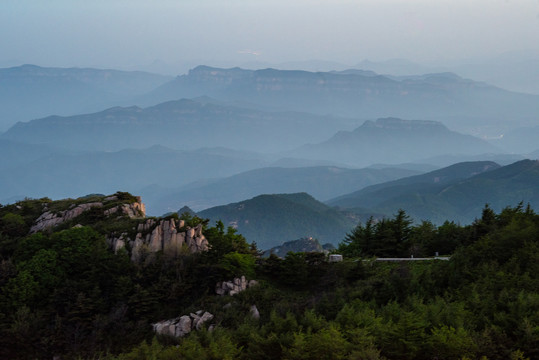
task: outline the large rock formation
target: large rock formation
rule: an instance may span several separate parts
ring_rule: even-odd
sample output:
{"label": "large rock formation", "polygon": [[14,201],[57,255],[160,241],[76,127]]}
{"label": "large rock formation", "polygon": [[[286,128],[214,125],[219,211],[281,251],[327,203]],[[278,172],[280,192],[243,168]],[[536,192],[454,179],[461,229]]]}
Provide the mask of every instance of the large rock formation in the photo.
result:
{"label": "large rock formation", "polygon": [[138,261],[144,253],[153,253],[161,251],[168,256],[175,257],[179,255],[183,252],[190,253],[194,253],[208,250],[209,243],[202,233],[202,225],[200,224],[194,228],[186,227],[184,221],[172,218],[160,220],[150,219],[137,225],[137,232],[134,239],[129,238],[127,233],[123,233],[118,236],[112,235],[107,238],[107,241],[115,252],[126,246],[131,252],[131,260]]}
{"label": "large rock formation", "polygon": [[99,219],[110,221],[133,219],[144,219],[137,224],[136,220],[128,223],[123,231],[106,234],[106,241],[115,253],[124,248],[130,251],[131,259],[136,262],[141,259],[145,253],[155,253],[161,251],[167,256],[176,257],[182,253],[189,254],[208,250],[209,245],[207,240],[202,233],[202,225],[200,224],[194,227],[186,226],[185,222],[174,218],[162,219],[149,218],[145,219],[145,207],[140,197],[134,197],[127,193],[118,192],[114,195],[108,196],[94,196],[86,203],[84,198],[73,200],[70,206],[68,201],[62,210],[58,210],[58,204],[44,203],[43,212],[35,221],[29,233],[49,230],[71,220],[81,222],[75,226],[92,225],[91,221],[84,217],[78,217],[92,209],[96,210]]}
{"label": "large rock formation", "polygon": [[200,310],[195,313],[191,313],[190,315],[185,315],[172,319],[162,321],[152,324],[154,332],[158,334],[176,337],[182,337],[194,330],[200,330],[205,323],[212,320],[215,316],[210,313],[205,311]]}

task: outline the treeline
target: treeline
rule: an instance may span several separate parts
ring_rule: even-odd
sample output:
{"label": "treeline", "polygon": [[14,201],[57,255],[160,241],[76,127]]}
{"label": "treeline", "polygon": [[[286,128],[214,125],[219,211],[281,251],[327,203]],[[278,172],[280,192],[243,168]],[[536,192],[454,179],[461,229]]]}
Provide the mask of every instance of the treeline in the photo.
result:
{"label": "treeline", "polygon": [[[365,224],[359,223],[345,238],[339,246],[339,253],[349,257],[412,257],[431,257],[437,255],[450,255],[459,247],[470,244],[480,236],[482,231],[478,226],[490,226],[488,225],[479,225],[478,221],[472,226],[463,227],[453,222],[447,221],[440,226],[435,225],[429,221],[423,221],[418,225],[412,225],[413,221],[402,209],[392,218],[384,218],[376,221],[372,216],[367,220]],[[492,223],[496,215],[487,205],[483,210],[481,223]],[[515,211],[521,211],[523,205],[519,205]],[[511,210],[505,208],[503,215]],[[530,208],[526,208],[526,212],[531,212]]]}
{"label": "treeline", "polygon": [[[133,264],[124,251],[114,255],[106,248],[103,235],[91,227],[65,230],[50,234],[9,233],[5,226],[15,214],[25,218],[18,208],[0,208],[2,256],[0,280],[0,358],[50,358],[54,356],[113,359],[486,359],[539,359],[539,216],[527,207],[504,208],[498,215],[486,206],[481,217],[469,226],[447,223],[438,227],[425,222],[415,226],[403,211],[389,219],[357,225],[339,246],[346,259],[340,263],[328,263],[321,253],[289,253],[283,260],[274,256],[262,260],[255,246],[221,223],[204,229],[212,247],[207,253],[170,259],[158,255],[144,263]],[[181,339],[154,335],[149,324],[202,309],[214,314],[215,329],[195,331]],[[259,284],[232,297],[214,295],[215,283],[239,275],[259,280]],[[437,252],[452,256],[449,261],[385,263],[373,260],[372,256],[429,256]],[[260,312],[259,319],[249,314],[254,304]],[[203,220],[189,217],[192,224]]]}

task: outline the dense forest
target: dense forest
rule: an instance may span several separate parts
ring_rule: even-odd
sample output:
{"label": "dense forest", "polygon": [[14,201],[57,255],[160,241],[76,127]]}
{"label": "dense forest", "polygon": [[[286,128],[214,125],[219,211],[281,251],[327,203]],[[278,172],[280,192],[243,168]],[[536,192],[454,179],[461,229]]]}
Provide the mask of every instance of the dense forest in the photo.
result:
{"label": "dense forest", "polygon": [[[486,205],[476,221],[466,227],[449,221],[439,227],[429,222],[415,223],[402,211],[387,219],[377,221],[370,219],[350,230],[336,251],[344,256],[343,262],[328,262],[325,253],[289,253],[283,258],[276,257],[262,258],[255,244],[219,222],[211,228],[206,220],[187,214],[179,216],[189,226],[202,225],[210,247],[208,251],[193,254],[185,252],[174,258],[161,253],[131,261],[127,248],[113,253],[105,239],[111,231],[135,229],[133,220],[118,217],[111,221],[98,210],[93,209],[49,231],[30,233],[30,228],[44,207],[57,211],[70,201],[56,202],[45,199],[23,201],[0,207],[0,358],[12,359],[189,359],[539,359],[539,216],[526,206],[508,207],[497,214]],[[151,323],[202,310],[214,313],[213,326],[194,331],[182,338],[154,334]],[[259,283],[233,296],[215,295],[215,283],[242,275]],[[378,262],[377,257],[429,257],[437,253],[451,257],[447,260]],[[260,316],[250,316],[253,304]],[[119,193],[118,197],[130,200],[129,194]]]}

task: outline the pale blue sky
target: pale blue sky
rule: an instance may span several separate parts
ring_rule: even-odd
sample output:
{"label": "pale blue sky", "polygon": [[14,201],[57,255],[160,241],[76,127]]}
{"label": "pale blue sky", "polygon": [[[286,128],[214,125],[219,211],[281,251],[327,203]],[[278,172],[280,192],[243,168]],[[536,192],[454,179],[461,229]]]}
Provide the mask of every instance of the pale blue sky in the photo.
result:
{"label": "pale blue sky", "polygon": [[539,0],[359,0],[355,1],[337,0],[212,0],[180,1],[156,0],[152,1],[130,0],[1,0],[0,8],[0,67],[29,63],[47,66],[89,66],[125,68],[148,64],[157,59],[167,62],[241,63],[255,60],[270,63],[316,59],[332,61],[353,65],[364,59],[381,60],[396,58],[405,58],[419,62],[448,62],[461,59],[495,55],[514,50],[539,51]]}

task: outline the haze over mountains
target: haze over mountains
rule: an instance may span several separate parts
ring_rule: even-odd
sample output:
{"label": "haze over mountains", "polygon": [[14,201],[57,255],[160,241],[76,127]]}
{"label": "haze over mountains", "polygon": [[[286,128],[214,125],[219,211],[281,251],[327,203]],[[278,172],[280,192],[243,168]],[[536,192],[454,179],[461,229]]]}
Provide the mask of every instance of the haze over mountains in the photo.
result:
{"label": "haze over mountains", "polygon": [[[481,171],[474,168],[484,166],[490,170],[534,155],[537,148],[533,118],[539,113],[539,96],[515,93],[448,73],[382,76],[372,71],[353,69],[327,72],[227,69],[198,66],[185,75],[174,78],[146,73],[109,70],[42,68],[33,65],[0,70],[5,105],[1,119],[6,124],[22,119],[0,135],[0,203],[27,197],[76,197],[91,193],[111,193],[120,190],[142,195],[151,216],[173,211],[187,205],[213,219],[222,216],[253,237],[257,226],[244,223],[257,217],[234,214],[233,209],[252,198],[259,212],[276,219],[287,213],[297,220],[311,224],[295,232],[289,226],[271,242],[271,235],[261,232],[257,236],[269,246],[311,235],[336,243],[355,221],[369,215],[390,216],[401,206],[418,219],[472,221],[489,197],[476,197],[473,203],[453,204],[441,193]],[[450,179],[431,184],[410,176],[464,161],[474,162],[438,170]],[[531,191],[521,183],[499,184],[499,188],[515,186],[517,190],[505,192]],[[319,203],[341,196],[328,204],[348,208],[344,214]],[[469,134],[498,135],[489,141]],[[312,225],[309,216],[326,225]],[[499,205],[513,199],[502,195]],[[333,220],[322,221],[320,211]],[[299,196],[269,194],[309,193]],[[524,201],[535,201],[531,195],[522,197]],[[424,176],[442,178],[432,172]]]}
{"label": "haze over mountains", "polygon": [[65,117],[53,116],[28,122],[19,122],[2,135],[3,139],[39,144],[51,144],[69,149],[115,151],[127,148],[144,148],[157,144],[177,149],[192,150],[204,147],[227,147],[239,150],[247,150],[261,152],[279,152],[292,149],[301,145],[303,141],[323,141],[337,129],[352,128],[360,124],[359,120],[292,112],[271,112],[219,104],[207,98],[190,100],[186,99],[170,101],[143,109],[135,106],[127,107],[115,107],[96,113]]}
{"label": "haze over mountains", "polygon": [[359,113],[364,118],[395,116],[406,118],[438,120],[446,122],[450,125],[469,130],[474,126],[503,128],[502,123],[507,117],[511,117],[513,122],[529,124],[539,111],[539,96],[510,92],[487,84],[465,79],[451,73],[432,74],[395,80],[385,76],[360,75],[353,73],[333,73],[297,71],[286,71],[271,69],[258,70],[230,69],[222,69],[200,66],[156,89],[151,95],[150,99],[155,102],[184,97],[209,96],[229,101],[238,101],[262,105],[267,107],[325,114],[330,113],[341,116],[356,117]]}
{"label": "haze over mountains", "polygon": [[312,167],[287,168],[277,167],[268,167],[251,170],[220,179],[201,181],[189,184],[178,189],[146,189],[146,199],[150,198],[154,207],[161,209],[161,213],[175,210],[183,203],[196,211],[215,206],[239,201],[254,197],[260,194],[276,194],[305,192],[322,201],[335,197],[366,186],[416,174],[419,171],[395,168],[371,169],[373,168],[352,169],[324,166]]}
{"label": "haze over mountains", "polygon": [[67,115],[84,113],[101,110],[116,105],[129,105],[135,96],[143,94],[171,79],[167,76],[137,71],[128,72],[109,69],[105,70],[88,68],[49,68],[32,65],[24,65],[15,67],[0,69],[0,133],[18,121],[25,121],[50,115]]}
{"label": "haze over mountains", "polygon": [[[53,198],[75,197],[79,194],[102,193],[123,189],[139,192],[141,188],[156,184],[168,187],[176,187],[203,178],[229,176],[236,173],[262,166],[266,163],[256,158],[244,158],[218,154],[203,150],[193,151],[181,151],[158,146],[145,149],[128,149],[112,152],[69,152],[63,151],[44,153],[39,157],[32,153],[23,161],[17,155],[18,163],[12,161],[0,161],[0,198],[3,202],[11,198],[38,197],[47,196]],[[19,144],[20,148],[25,148],[26,144]],[[4,142],[0,141],[1,148]]]}

